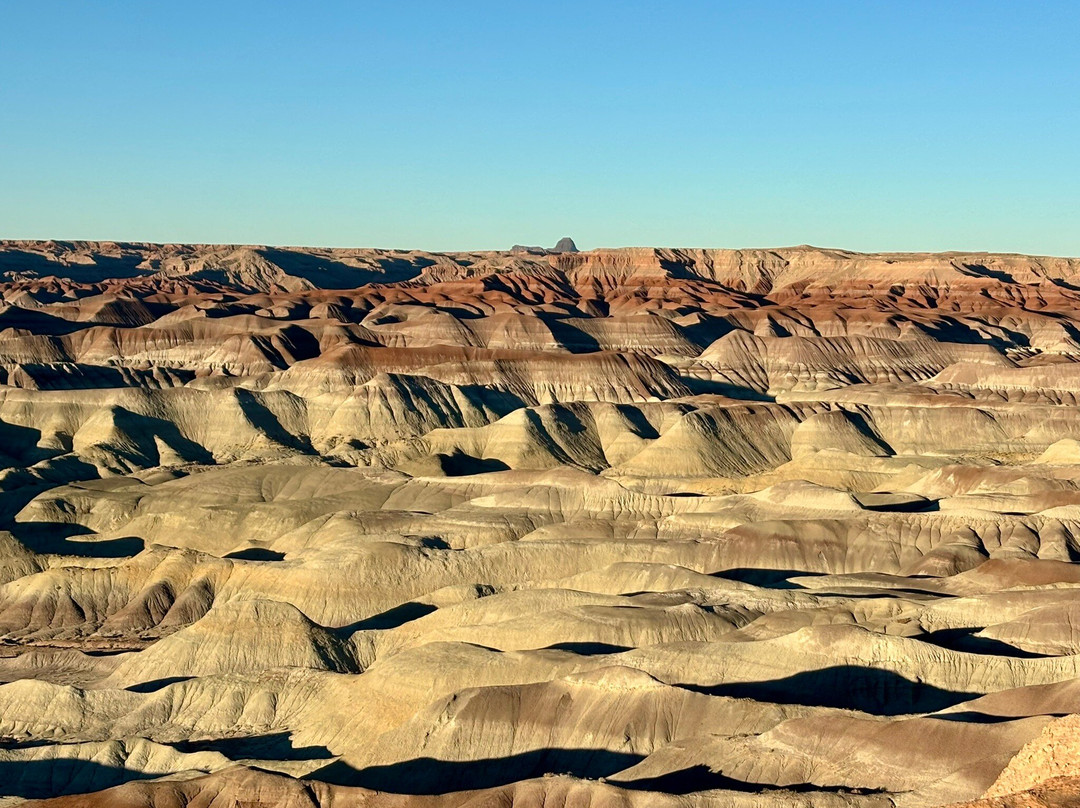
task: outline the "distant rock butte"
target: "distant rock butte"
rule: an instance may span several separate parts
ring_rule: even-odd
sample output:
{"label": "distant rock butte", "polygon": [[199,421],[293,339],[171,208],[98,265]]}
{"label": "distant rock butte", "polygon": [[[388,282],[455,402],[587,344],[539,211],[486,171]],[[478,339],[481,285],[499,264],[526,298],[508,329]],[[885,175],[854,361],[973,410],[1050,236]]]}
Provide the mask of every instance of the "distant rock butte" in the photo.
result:
{"label": "distant rock butte", "polygon": [[402,250],[0,241],[0,806],[168,808],[214,806],[445,808],[508,805],[589,808],[919,808],[949,804],[1002,808],[1077,804],[1080,636],[1080,259],[983,254],[866,254],[810,247],[745,250],[631,248],[580,251],[566,238],[553,249],[442,253]]}
{"label": "distant rock butte", "polygon": [[537,246],[514,245],[511,249],[511,253],[557,254],[562,253],[575,253],[579,251],[572,238],[568,237],[563,237],[558,241],[554,247],[549,249]]}

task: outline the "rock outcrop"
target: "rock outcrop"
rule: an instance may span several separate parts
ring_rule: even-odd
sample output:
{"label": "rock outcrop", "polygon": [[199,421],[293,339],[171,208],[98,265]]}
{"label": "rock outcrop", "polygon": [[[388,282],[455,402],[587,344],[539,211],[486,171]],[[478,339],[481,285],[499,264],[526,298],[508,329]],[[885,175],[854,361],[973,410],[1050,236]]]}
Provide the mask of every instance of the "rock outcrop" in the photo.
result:
{"label": "rock outcrop", "polygon": [[991,254],[863,254],[806,247],[766,250],[631,249],[580,251],[566,238],[553,248],[466,253],[73,242],[0,242],[0,803],[74,808],[257,805],[445,808],[483,805],[921,808],[938,805],[1037,806],[1068,805],[1078,792],[1076,716],[1080,709],[1080,260]]}

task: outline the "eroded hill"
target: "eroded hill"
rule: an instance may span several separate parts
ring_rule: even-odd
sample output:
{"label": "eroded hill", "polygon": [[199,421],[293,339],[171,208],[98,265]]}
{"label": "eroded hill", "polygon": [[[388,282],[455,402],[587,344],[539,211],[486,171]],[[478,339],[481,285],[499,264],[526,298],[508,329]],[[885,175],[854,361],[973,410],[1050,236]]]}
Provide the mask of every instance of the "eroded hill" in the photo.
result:
{"label": "eroded hill", "polygon": [[1075,722],[1054,720],[1080,709],[1080,260],[985,254],[861,254],[804,247],[774,250],[617,250],[434,254],[403,251],[5,241],[0,252],[0,790],[10,803],[51,798],[50,806],[286,805],[291,806],[930,806],[988,798],[987,805],[1047,805],[1080,783]]}

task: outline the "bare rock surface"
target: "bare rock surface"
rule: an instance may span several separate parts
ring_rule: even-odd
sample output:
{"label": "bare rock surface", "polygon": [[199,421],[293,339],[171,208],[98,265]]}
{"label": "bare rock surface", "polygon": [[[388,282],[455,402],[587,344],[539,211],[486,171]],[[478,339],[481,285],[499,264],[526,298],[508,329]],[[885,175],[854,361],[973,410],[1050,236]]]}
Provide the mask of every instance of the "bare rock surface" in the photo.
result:
{"label": "bare rock surface", "polygon": [[0,242],[0,806],[406,806],[785,807],[1060,806],[1077,804],[1080,677],[1080,259],[983,254],[865,254],[805,247],[768,250],[607,249],[582,252],[567,238],[553,248],[470,253],[81,242]]}

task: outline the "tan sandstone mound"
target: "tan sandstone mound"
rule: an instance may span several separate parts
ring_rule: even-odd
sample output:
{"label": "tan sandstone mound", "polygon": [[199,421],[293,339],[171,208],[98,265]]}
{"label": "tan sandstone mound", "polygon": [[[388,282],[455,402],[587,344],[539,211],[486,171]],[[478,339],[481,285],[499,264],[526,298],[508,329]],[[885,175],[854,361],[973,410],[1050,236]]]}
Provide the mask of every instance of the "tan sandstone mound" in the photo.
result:
{"label": "tan sandstone mound", "polygon": [[528,248],[467,252],[7,240],[0,248],[0,804],[76,808],[250,808],[481,808],[926,808],[946,804],[1004,808],[1080,805],[1075,718],[1080,701],[1080,259],[974,253],[867,254],[811,247],[736,250]]}

